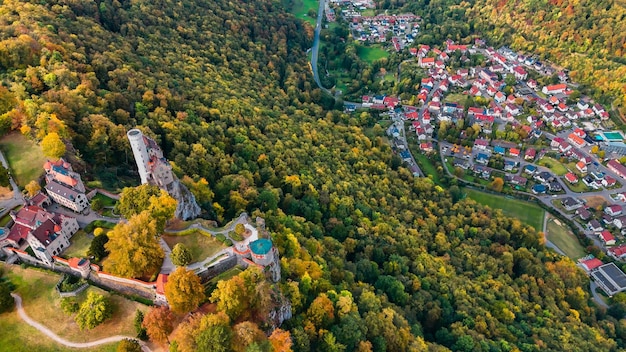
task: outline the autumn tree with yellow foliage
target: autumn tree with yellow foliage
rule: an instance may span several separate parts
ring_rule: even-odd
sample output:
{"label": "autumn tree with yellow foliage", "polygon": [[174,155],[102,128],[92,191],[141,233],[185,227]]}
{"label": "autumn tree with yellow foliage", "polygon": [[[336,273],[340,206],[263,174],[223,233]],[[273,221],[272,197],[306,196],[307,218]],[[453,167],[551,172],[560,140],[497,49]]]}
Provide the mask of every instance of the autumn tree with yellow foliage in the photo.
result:
{"label": "autumn tree with yellow foliage", "polygon": [[199,304],[205,300],[204,286],[202,285],[199,277],[194,272],[183,267],[178,267],[168,278],[168,280],[165,286],[165,295],[173,312],[180,314],[185,314],[192,311],[197,308]]}

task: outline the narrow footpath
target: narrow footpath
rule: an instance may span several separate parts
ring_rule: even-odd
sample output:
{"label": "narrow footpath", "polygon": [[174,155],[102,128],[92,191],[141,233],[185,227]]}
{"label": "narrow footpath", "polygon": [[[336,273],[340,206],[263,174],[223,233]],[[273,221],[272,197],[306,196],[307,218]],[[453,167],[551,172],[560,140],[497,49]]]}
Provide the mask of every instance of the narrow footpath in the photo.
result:
{"label": "narrow footpath", "polygon": [[21,297],[18,294],[12,293],[11,294],[15,301],[18,314],[22,320],[56,342],[64,346],[74,348],[89,348],[105,344],[117,342],[126,339],[130,339],[138,341],[142,347],[142,351],[149,352],[152,350],[143,342],[133,337],[118,335],[90,342],[82,343],[71,342],[60,337],[46,327],[30,318],[23,309]]}

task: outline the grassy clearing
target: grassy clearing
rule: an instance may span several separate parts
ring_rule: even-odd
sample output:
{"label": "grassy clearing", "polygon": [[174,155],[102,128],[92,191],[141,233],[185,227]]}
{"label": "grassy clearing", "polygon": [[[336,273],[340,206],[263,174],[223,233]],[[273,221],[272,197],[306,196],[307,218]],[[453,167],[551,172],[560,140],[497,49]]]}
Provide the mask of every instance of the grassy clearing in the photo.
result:
{"label": "grassy clearing", "polygon": [[596,208],[599,206],[603,206],[606,204],[611,203],[607,201],[607,199],[602,196],[588,196],[590,197],[586,197],[582,198],[586,201],[586,205],[592,208]]}
{"label": "grassy clearing", "polygon": [[444,99],[445,102],[454,102],[462,104],[467,98],[467,96],[463,94],[459,93],[454,93],[446,96]]}
{"label": "grassy clearing", "polygon": [[[0,352],[30,352],[35,351],[42,352],[77,351],[77,349],[67,348],[55,343],[55,342],[22,321],[15,310],[11,312],[0,315],[0,331],[3,331],[0,335]],[[80,349],[81,352],[115,352],[117,348],[118,343],[113,343],[90,349]]]}
{"label": "grassy clearing", "polygon": [[441,180],[435,166],[426,155],[419,153],[412,153],[415,159],[423,173],[427,176],[432,176],[434,182],[439,185],[443,185],[442,184]]}
{"label": "grassy clearing", "polygon": [[553,173],[559,176],[565,175],[568,172],[565,166],[560,162],[552,158],[544,156],[544,157],[537,161],[536,164],[542,166],[549,168]]}
{"label": "grassy clearing", "polygon": [[316,25],[316,18],[308,16],[309,11],[312,10],[317,14],[318,6],[318,1],[314,0],[294,0],[291,6],[291,12],[294,16],[307,22],[314,26]]}
{"label": "grassy clearing", "polygon": [[88,234],[83,230],[80,230],[75,234],[73,235],[70,241],[71,245],[64,251],[62,256],[66,258],[79,257],[86,257],[91,243],[94,235]]}
{"label": "grassy clearing", "polygon": [[373,47],[357,46],[357,53],[360,59],[370,64],[377,60],[388,57],[389,53],[385,50],[378,47]]}
{"label": "grassy clearing", "polygon": [[493,209],[501,209],[504,215],[517,218],[524,223],[534,227],[538,231],[542,231],[545,212],[541,207],[533,203],[520,200],[478,191],[472,189],[464,188],[467,197],[479,203],[490,207]]}
{"label": "grassy clearing", "polygon": [[550,218],[547,225],[546,232],[546,238],[564,252],[571,259],[575,260],[586,255],[586,252],[580,244],[578,239],[568,227],[556,219]]}
{"label": "grassy clearing", "polygon": [[146,311],[147,306],[107,292],[95,287],[91,287],[78,296],[79,302],[85,298],[88,292],[96,292],[105,296],[113,303],[113,316],[103,324],[89,331],[81,331],[72,316],[64,314],[60,307],[61,299],[54,289],[54,285],[59,281],[61,275],[30,269],[24,269],[17,267],[11,267],[8,277],[16,286],[16,292],[22,296],[25,311],[31,318],[47,327],[56,334],[68,340],[76,342],[87,342],[115,335],[125,335],[132,336],[136,334],[133,324],[134,312],[138,309]]}
{"label": "grassy clearing", "polygon": [[4,154],[11,169],[16,182],[19,186],[23,187],[29,182],[38,178],[44,173],[43,166],[46,159],[42,152],[41,147],[28,139],[19,133],[13,133],[3,137],[0,141],[0,149]]}
{"label": "grassy clearing", "polygon": [[594,190],[588,187],[581,181],[578,182],[574,184],[571,184],[565,180],[563,180],[563,182],[571,191],[581,193],[594,191]]}
{"label": "grassy clearing", "polygon": [[243,271],[238,267],[235,267],[233,268],[228,270],[220,274],[208,281],[204,284],[207,295],[211,295],[209,294],[216,288],[219,281],[227,280],[237,275]]}
{"label": "grassy clearing", "polygon": [[108,207],[115,206],[115,205],[117,202],[118,201],[114,199],[100,193],[96,193],[96,194],[92,199],[92,201],[98,199],[103,203],[101,204],[105,207]]}
{"label": "grassy clearing", "polygon": [[192,262],[199,262],[225,248],[222,243],[217,240],[211,235],[195,229],[188,232],[186,230],[184,235],[173,235],[175,234],[161,236],[163,238],[170,248],[172,248],[178,243],[183,243],[190,251],[192,255]]}

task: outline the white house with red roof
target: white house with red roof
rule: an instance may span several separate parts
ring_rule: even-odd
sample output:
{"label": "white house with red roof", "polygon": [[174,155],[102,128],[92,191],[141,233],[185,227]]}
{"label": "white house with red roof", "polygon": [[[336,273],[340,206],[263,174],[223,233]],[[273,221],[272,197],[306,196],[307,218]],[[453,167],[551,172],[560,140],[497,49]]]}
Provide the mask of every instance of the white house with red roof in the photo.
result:
{"label": "white house with red roof", "polygon": [[566,181],[570,183],[570,184],[574,184],[578,183],[578,178],[572,172],[568,172],[565,176]]}
{"label": "white house with red roof", "polygon": [[576,134],[574,133],[572,133],[568,135],[568,139],[575,147],[580,148],[581,148],[587,145],[586,141],[580,137]]}
{"label": "white house with red roof", "polygon": [[495,94],[494,99],[495,101],[500,104],[504,103],[506,101],[506,97],[505,94],[499,91]]}
{"label": "white house with red roof", "polygon": [[620,259],[626,256],[626,245],[623,244],[616,247],[611,248],[607,250],[607,254],[616,259]]}
{"label": "white house with red roof", "polygon": [[474,145],[474,147],[478,149],[485,150],[487,149],[489,145],[489,141],[484,139],[476,139]]}
{"label": "white house with red roof", "polygon": [[614,204],[613,205],[607,206],[604,210],[605,213],[613,217],[621,215],[623,210],[621,205]]}
{"label": "white house with red roof", "polygon": [[603,230],[605,231],[600,232],[599,237],[603,242],[605,245],[610,246],[615,245],[616,241],[615,242],[615,237],[607,230]]}
{"label": "white house with red roof", "polygon": [[519,80],[526,80],[528,74],[527,73],[522,66],[517,66],[513,68],[513,70],[514,76]]}
{"label": "white house with red roof", "polygon": [[558,84],[554,85],[544,86],[542,89],[542,93],[550,95],[564,93],[567,88],[567,84]]}
{"label": "white house with red roof", "polygon": [[525,160],[528,160],[533,161],[536,156],[536,151],[534,148],[530,148],[526,150],[524,157]]}
{"label": "white house with red roof", "polygon": [[614,172],[619,176],[626,179],[626,167],[618,162],[617,160],[613,159],[607,163],[607,168],[612,171]]}
{"label": "white house with red roof", "polygon": [[582,267],[588,272],[593,270],[603,265],[604,263],[600,260],[596,258],[592,258],[590,259],[582,260],[579,262]]}
{"label": "white house with red roof", "polygon": [[429,68],[434,66],[435,64],[435,58],[429,57],[420,57],[418,60],[418,65],[422,68]]}
{"label": "white house with red roof", "polygon": [[610,176],[611,175],[606,175],[601,181],[603,186],[606,187],[613,187],[617,183],[616,179]]}

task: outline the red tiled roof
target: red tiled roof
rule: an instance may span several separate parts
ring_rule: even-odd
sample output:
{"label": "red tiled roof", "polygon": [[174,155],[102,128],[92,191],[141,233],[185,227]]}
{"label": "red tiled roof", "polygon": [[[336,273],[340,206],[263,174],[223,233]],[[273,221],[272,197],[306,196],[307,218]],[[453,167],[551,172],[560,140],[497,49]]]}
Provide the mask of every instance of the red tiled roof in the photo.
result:
{"label": "red tiled roof", "polygon": [[156,293],[159,294],[163,294],[165,293],[164,288],[165,290],[165,286],[168,280],[168,275],[166,274],[159,274],[157,278],[156,285]]}
{"label": "red tiled roof", "polygon": [[622,243],[622,245],[608,249],[608,251],[618,257],[622,256],[622,255],[626,254],[626,245],[623,245]]}
{"label": "red tiled roof", "polygon": [[600,236],[605,243],[610,241],[614,241],[615,239],[613,235],[607,230],[605,230],[600,233]]}
{"label": "red tiled roof", "polygon": [[581,262],[588,270],[592,270],[604,264],[602,261],[596,258],[592,258]]}

